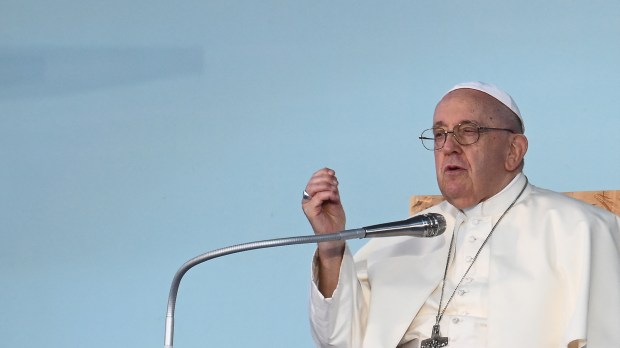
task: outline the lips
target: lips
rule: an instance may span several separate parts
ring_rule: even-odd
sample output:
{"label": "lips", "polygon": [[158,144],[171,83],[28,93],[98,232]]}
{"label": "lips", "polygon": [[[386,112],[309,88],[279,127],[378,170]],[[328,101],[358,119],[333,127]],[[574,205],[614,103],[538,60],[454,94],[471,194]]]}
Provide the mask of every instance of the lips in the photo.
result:
{"label": "lips", "polygon": [[453,164],[449,164],[444,166],[444,173],[450,174],[459,173],[466,170],[464,166],[457,165]]}

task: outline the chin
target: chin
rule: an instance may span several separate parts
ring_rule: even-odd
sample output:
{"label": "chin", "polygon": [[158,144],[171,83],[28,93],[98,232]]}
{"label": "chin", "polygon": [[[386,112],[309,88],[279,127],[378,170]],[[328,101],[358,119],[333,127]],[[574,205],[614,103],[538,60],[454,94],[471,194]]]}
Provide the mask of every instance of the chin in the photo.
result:
{"label": "chin", "polygon": [[478,202],[475,201],[470,199],[464,200],[453,200],[447,199],[447,201],[451,203],[456,208],[461,210],[465,209],[470,208],[476,205]]}
{"label": "chin", "polygon": [[473,206],[477,203],[474,197],[471,193],[467,193],[462,190],[452,190],[448,188],[440,189],[444,198],[452,205],[459,209],[463,209],[468,208]]}

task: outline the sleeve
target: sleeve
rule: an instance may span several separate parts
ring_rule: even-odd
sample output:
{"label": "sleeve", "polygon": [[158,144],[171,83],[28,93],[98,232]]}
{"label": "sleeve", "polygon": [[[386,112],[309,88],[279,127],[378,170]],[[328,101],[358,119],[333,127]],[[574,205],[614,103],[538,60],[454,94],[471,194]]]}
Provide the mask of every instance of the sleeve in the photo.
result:
{"label": "sleeve", "polygon": [[324,298],[317,288],[317,260],[315,255],[312,266],[312,277],[309,308],[311,329],[312,335],[317,347],[337,347],[342,348],[361,347],[367,318],[368,308],[369,289],[364,262],[356,263],[350,250],[347,245],[341,266],[339,282],[332,298]]}
{"label": "sleeve", "polygon": [[587,346],[592,348],[601,347],[618,347],[620,343],[620,225],[620,217],[615,217],[599,223],[596,229],[592,232],[591,263],[588,303]]}
{"label": "sleeve", "polygon": [[573,259],[581,259],[581,265],[573,264],[577,268],[581,268],[580,275],[574,284],[573,293],[574,302],[568,305],[573,306],[567,333],[567,342],[571,343],[570,347],[583,347],[585,343],[589,347],[617,347],[620,343],[620,288],[620,217],[605,214],[603,218],[599,217],[588,221],[587,234],[580,245],[578,255],[572,255]]}

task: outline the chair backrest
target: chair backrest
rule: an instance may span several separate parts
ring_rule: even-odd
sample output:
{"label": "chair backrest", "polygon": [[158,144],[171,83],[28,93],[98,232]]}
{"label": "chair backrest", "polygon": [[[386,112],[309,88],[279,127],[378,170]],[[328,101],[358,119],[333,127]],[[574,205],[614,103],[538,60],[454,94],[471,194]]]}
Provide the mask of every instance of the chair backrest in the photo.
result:
{"label": "chair backrest", "polygon": [[[620,190],[606,190],[604,191],[587,191],[567,192],[563,193],[574,198],[607,210],[617,215],[620,215]],[[440,195],[415,195],[410,197],[410,214],[413,215],[420,211],[439,203],[445,199]]]}

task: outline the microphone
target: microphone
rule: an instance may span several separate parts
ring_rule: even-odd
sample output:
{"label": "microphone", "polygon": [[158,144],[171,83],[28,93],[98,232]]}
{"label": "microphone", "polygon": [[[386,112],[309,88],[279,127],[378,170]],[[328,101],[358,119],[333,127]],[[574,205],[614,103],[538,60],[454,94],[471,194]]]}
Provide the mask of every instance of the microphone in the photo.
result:
{"label": "microphone", "polygon": [[434,213],[427,213],[404,220],[369,226],[361,228],[326,234],[284,238],[259,241],[235,245],[211,251],[193,258],[182,265],[176,273],[173,279],[169,294],[165,326],[164,348],[173,348],[174,324],[174,315],[178,290],[182,278],[189,269],[201,263],[218,257],[250,250],[299,244],[319,243],[327,241],[382,237],[402,236],[423,237],[432,237],[437,236],[445,232],[446,226],[445,218],[440,214]]}
{"label": "microphone", "polygon": [[397,221],[369,226],[361,228],[341,231],[335,233],[312,236],[309,236],[317,242],[340,240],[346,240],[356,238],[364,238],[387,237],[400,236],[423,237],[433,237],[442,234],[446,228],[446,222],[443,215],[435,213],[429,213],[421,215],[414,216],[405,220]]}
{"label": "microphone", "polygon": [[428,213],[421,215],[415,216],[405,220],[369,226],[363,228],[366,232],[365,238],[400,236],[427,237],[433,237],[442,234],[446,228],[446,221],[443,215],[435,213]]}

